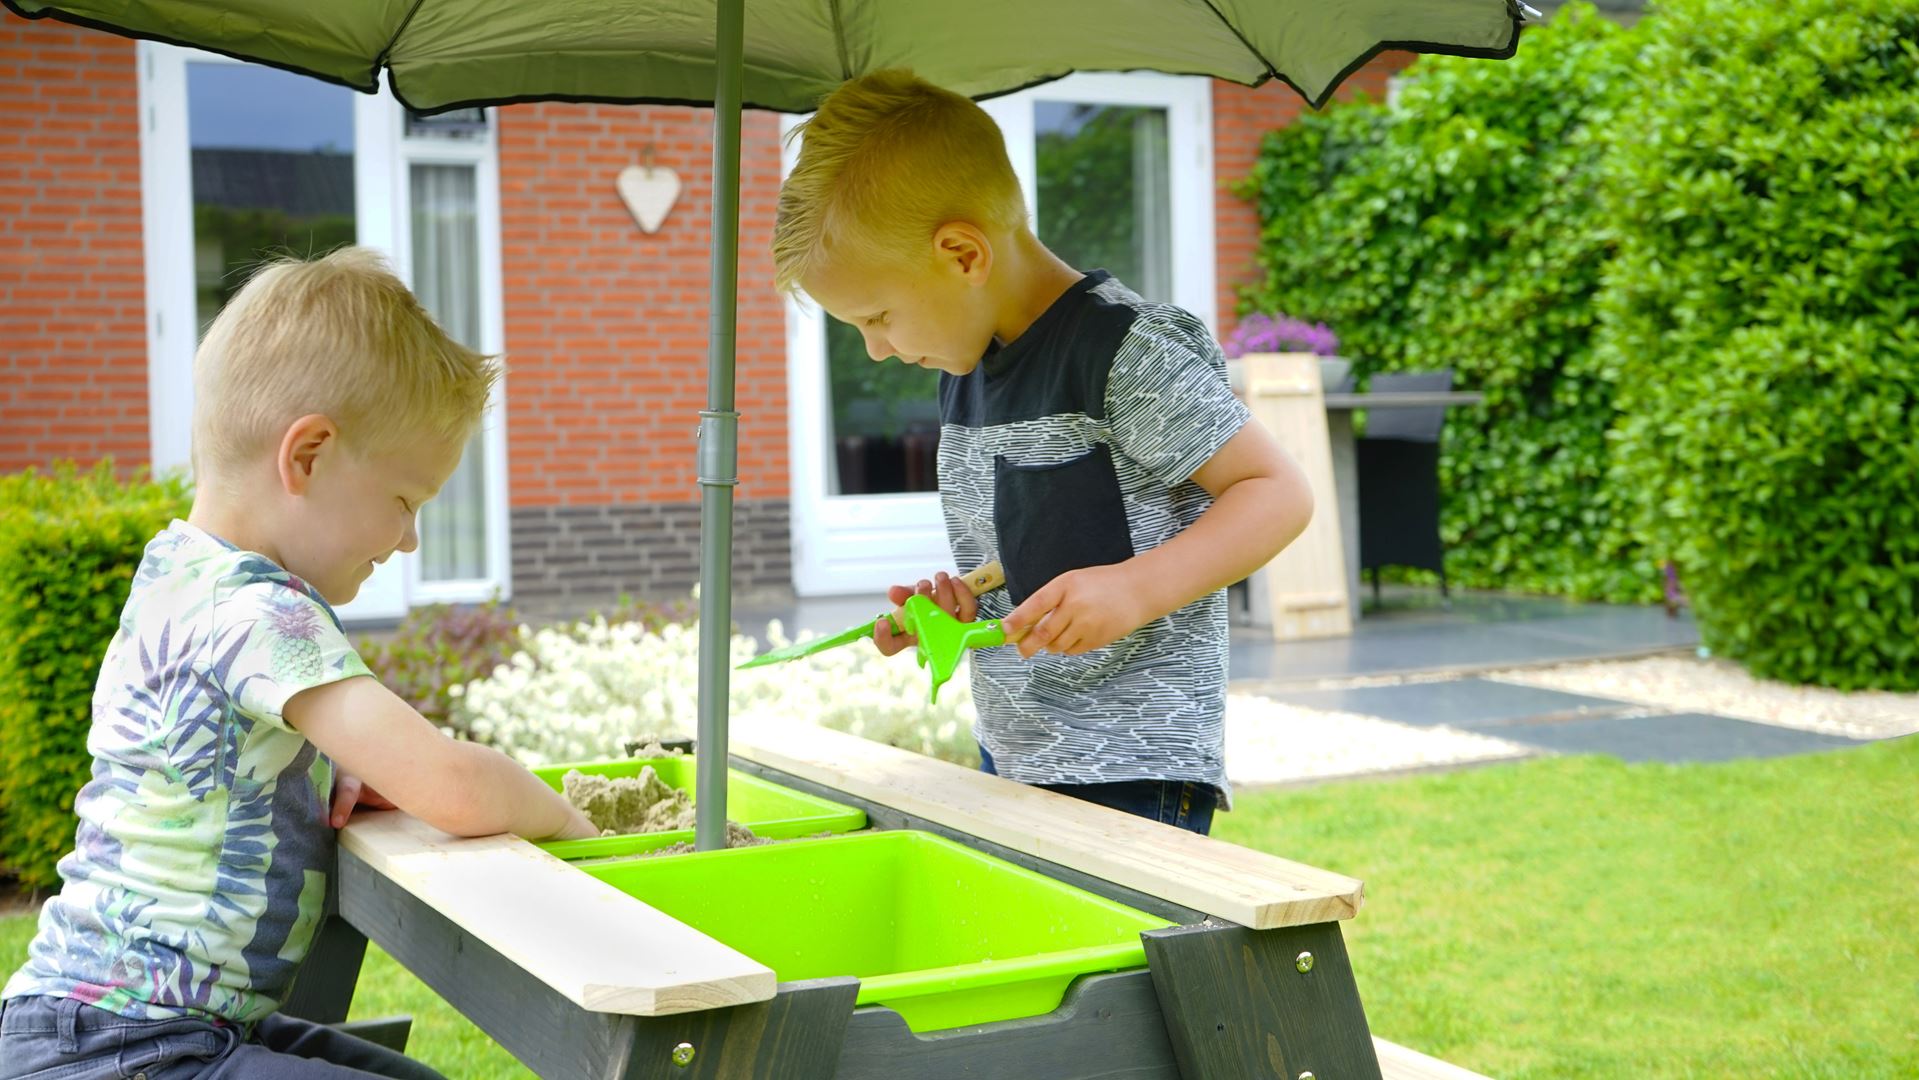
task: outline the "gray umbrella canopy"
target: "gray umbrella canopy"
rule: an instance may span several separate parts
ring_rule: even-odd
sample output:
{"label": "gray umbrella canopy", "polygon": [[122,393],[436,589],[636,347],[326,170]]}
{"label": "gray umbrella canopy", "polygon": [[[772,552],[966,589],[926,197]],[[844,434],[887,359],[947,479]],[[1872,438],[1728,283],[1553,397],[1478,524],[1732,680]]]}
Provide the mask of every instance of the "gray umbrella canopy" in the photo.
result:
{"label": "gray umbrella canopy", "polygon": [[[1015,90],[1079,71],[1150,71],[1213,76],[1253,86],[1278,77],[1318,106],[1348,73],[1384,46],[1496,58],[1513,54],[1521,7],[1509,0],[754,0],[744,11],[742,104],[790,112],[809,111],[842,80],[902,65],[937,84],[977,97]],[[416,110],[537,100],[711,104],[716,80],[716,5],[710,0],[146,0],[5,0],[7,6],[28,17],[47,15],[130,35],[180,43],[283,67],[370,92],[386,67],[397,97]]]}
{"label": "gray umbrella canopy", "polygon": [[740,115],[742,107],[807,112],[843,80],[890,67],[909,67],[928,80],[974,97],[1009,92],[1081,71],[1147,71],[1213,76],[1249,85],[1280,78],[1318,107],[1347,75],[1384,47],[1501,59],[1514,55],[1524,7],[1513,0],[752,0],[519,0],[0,0],[19,14],[209,50],[373,92],[385,67],[397,98],[418,112],[529,101],[709,104],[716,110],[708,407],[702,410],[697,461],[703,500],[696,826],[699,850],[725,846],[733,489],[737,484],[737,413],[734,409]]}

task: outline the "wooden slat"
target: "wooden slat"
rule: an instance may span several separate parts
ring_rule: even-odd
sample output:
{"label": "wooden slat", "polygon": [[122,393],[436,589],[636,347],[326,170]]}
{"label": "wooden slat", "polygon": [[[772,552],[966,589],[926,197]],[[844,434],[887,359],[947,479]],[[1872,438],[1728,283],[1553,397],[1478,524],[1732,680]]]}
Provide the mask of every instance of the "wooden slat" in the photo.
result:
{"label": "wooden slat", "polygon": [[1313,492],[1315,511],[1304,532],[1255,575],[1251,583],[1254,620],[1270,627],[1276,639],[1293,640],[1344,636],[1352,634],[1352,610],[1348,594],[1349,579],[1331,446],[1320,380],[1319,358],[1309,354],[1253,354],[1241,358],[1245,400],[1253,415],[1298,464]]}
{"label": "wooden slat", "polygon": [[1363,884],[1354,879],[861,738],[803,723],[736,722],[731,752],[737,756],[984,839],[1251,928],[1266,929],[1352,918],[1362,904]]}
{"label": "wooden slat", "polygon": [[399,811],[357,813],[339,835],[343,848],[580,1007],[596,1012],[657,1016],[769,1000],[778,982],[772,970],[513,836],[458,839]]}
{"label": "wooden slat", "polygon": [[1375,1036],[1373,1040],[1384,1080],[1490,1080],[1483,1075],[1426,1055]]}

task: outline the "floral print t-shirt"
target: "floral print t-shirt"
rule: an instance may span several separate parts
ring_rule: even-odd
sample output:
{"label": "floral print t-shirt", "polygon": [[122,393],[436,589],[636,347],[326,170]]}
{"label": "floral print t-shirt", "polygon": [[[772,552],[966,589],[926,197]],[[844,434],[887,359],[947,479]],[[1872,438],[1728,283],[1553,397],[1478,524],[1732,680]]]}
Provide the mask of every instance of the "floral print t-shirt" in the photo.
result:
{"label": "floral print t-shirt", "polygon": [[238,549],[178,519],[148,544],[101,668],[91,707],[91,779],[76,796],[76,848],[57,864],[64,888],[45,903],[27,962],[8,982],[0,998],[36,995],[77,998],[133,1020],[196,1016],[248,1024],[274,1011],[285,996],[322,913],[336,837],[327,820],[333,764],[284,722],[282,707],[298,691],[370,672],[350,646],[331,607],[308,584],[260,554]]}

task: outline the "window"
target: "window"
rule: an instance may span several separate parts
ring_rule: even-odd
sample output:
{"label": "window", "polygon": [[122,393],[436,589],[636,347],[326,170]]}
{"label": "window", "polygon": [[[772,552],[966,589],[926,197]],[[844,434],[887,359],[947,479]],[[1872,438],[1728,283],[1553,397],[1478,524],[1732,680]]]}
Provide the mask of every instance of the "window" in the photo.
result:
{"label": "window", "polygon": [[[449,335],[485,353],[502,352],[496,149],[488,111],[466,110],[433,117],[411,116],[388,95],[369,96],[293,74],[172,46],[140,43],[143,205],[147,274],[153,462],[158,469],[188,465],[192,400],[191,363],[200,335],[260,261],[278,255],[315,256],[353,242],[382,250]],[[483,599],[509,591],[503,407],[497,393],[490,414],[441,494],[421,514],[422,550],[383,565],[341,616],[359,620],[396,618],[413,603]]]}

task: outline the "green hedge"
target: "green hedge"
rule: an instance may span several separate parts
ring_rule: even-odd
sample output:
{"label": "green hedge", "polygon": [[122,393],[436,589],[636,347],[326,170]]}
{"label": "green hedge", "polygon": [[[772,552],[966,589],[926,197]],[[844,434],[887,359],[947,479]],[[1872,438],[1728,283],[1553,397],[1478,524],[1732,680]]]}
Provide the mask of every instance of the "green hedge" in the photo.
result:
{"label": "green hedge", "polygon": [[1255,171],[1238,190],[1256,201],[1263,221],[1262,282],[1248,291],[1241,308],[1329,322],[1362,378],[1377,372],[1452,367],[1456,384],[1485,392],[1484,406],[1451,410],[1442,452],[1448,575],[1458,584],[1616,600],[1646,600],[1658,596],[1656,565],[1625,526],[1627,495],[1611,483],[1606,432],[1614,419],[1613,383],[1592,357],[1596,314],[1590,302],[1612,243],[1596,202],[1601,157],[1625,92],[1626,33],[1579,3],[1526,35],[1516,58],[1500,62],[1429,56],[1410,73],[1397,108],[1364,103],[1310,115],[1268,136]]}
{"label": "green hedge", "polygon": [[61,465],[48,475],[32,470],[0,479],[0,863],[30,888],[56,885],[55,863],[72,845],[76,822],[72,811],[74,796],[90,775],[86,741],[91,719],[90,702],[102,656],[116,628],[133,573],[147,541],[173,517],[185,517],[191,501],[183,482],[117,481],[108,462],[86,473]]}
{"label": "green hedge", "polygon": [[1615,482],[1640,493],[1634,525],[1644,541],[1677,560],[1709,646],[1765,676],[1850,688],[1919,689],[1919,277],[1919,0],[1804,0],[1750,6],[1675,0],[1645,24],[1632,76],[1642,90],[1622,115],[1607,163],[1604,207],[1620,238],[1597,303],[1605,325],[1600,355],[1620,387]]}
{"label": "green hedge", "polygon": [[1272,135],[1243,191],[1260,203],[1264,276],[1241,307],[1330,322],[1363,373],[1451,365],[1487,404],[1450,413],[1444,464],[1449,575],[1462,583],[1623,601],[1657,596],[1656,565],[1676,561],[1708,646],[1764,676],[1844,687],[1919,688],[1919,244],[1919,0],[1863,5],[1821,0],[1743,6],[1674,0],[1623,31],[1582,3],[1566,7],[1504,63],[1426,57],[1411,72],[1398,107],[1342,106]]}

